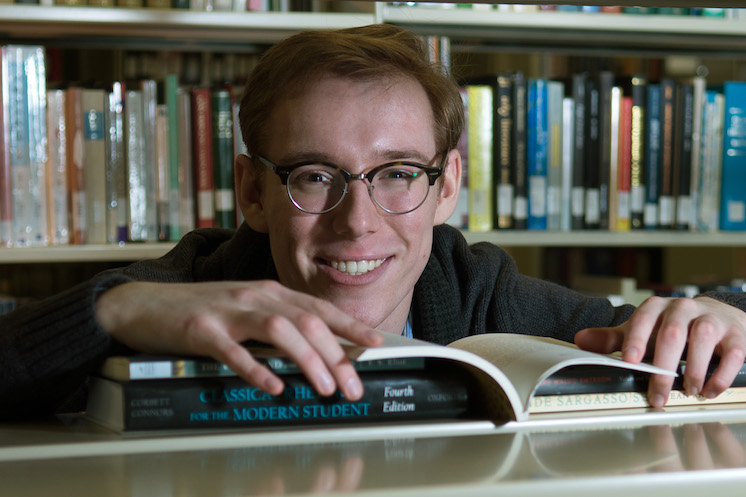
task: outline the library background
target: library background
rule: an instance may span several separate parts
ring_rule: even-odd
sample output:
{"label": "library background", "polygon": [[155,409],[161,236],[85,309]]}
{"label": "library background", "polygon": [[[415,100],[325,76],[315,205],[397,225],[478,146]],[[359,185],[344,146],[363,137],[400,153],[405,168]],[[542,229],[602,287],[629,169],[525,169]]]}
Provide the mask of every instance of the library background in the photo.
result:
{"label": "library background", "polygon": [[206,226],[234,227],[241,221],[232,192],[232,158],[244,149],[237,129],[237,99],[256,58],[273,43],[299,30],[349,27],[379,22],[401,25],[422,35],[430,44],[433,56],[462,83],[468,126],[462,141],[466,169],[461,206],[450,222],[462,229],[471,242],[486,240],[507,248],[525,273],[635,304],[651,293],[677,294],[724,286],[741,290],[746,276],[746,9],[733,7],[701,8],[694,2],[657,2],[670,8],[519,4],[470,4],[305,0],[7,0],[0,4],[2,118],[0,124],[0,309],[57,292],[108,268],[164,254],[188,230]]}

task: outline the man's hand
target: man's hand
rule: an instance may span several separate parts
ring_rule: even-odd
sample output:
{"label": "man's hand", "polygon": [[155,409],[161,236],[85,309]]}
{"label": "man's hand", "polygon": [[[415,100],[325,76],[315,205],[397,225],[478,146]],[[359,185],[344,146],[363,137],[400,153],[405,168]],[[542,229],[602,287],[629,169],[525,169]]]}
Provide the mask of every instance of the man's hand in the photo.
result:
{"label": "man's hand", "polygon": [[348,399],[357,400],[362,396],[362,383],[337,340],[338,335],[362,346],[378,346],[382,340],[380,333],[342,312],[328,302],[289,289],[273,281],[174,284],[135,282],[119,285],[101,295],[96,304],[97,318],[103,329],[117,340],[133,349],[150,353],[183,354],[209,356],[223,363],[252,385],[274,395],[279,395],[284,387],[280,378],[251,356],[241,342],[252,339],[272,345],[285,352],[301,369],[320,395],[332,395],[338,387]]}
{"label": "man's hand", "polygon": [[[746,313],[732,306],[707,297],[700,297],[692,299],[652,297],[641,304],[626,323],[613,328],[597,328],[582,330],[575,335],[575,343],[582,349],[603,353],[622,352],[622,359],[635,364],[647,356],[651,358],[654,365],[675,371],[682,357],[687,362],[683,385],[687,394],[714,398],[731,385],[746,357]],[[673,378],[655,374],[650,380],[647,399],[653,407],[660,407],[665,404],[671,389]],[[714,374],[705,382],[708,366],[714,355],[720,355],[720,362]]]}

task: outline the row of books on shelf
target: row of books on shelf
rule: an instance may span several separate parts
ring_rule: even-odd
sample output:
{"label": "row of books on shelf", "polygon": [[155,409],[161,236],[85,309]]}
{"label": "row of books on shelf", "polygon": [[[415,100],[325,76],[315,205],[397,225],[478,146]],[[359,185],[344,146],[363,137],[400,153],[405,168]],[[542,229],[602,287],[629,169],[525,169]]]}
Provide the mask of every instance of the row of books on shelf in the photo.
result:
{"label": "row of books on shelf", "polygon": [[450,223],[473,232],[500,229],[557,230],[594,229],[625,231],[635,229],[672,229],[711,232],[719,230],[746,230],[746,81],[729,81],[713,87],[703,78],[649,80],[643,76],[621,76],[609,71],[575,73],[569,79],[526,78],[518,71],[467,80],[461,88],[468,123],[459,145],[464,164],[461,202]]}
{"label": "row of books on shelf", "polygon": [[[120,432],[185,429],[248,428],[354,423],[461,420],[490,420],[497,424],[512,420],[525,420],[537,414],[648,407],[645,394],[651,374],[675,375],[671,372],[645,364],[625,363],[617,357],[585,352],[570,344],[547,338],[505,333],[489,333],[465,338],[443,346],[386,334],[383,346],[371,349],[344,346],[364,385],[363,398],[351,400],[338,393],[329,397],[318,395],[296,365],[279,351],[268,347],[251,347],[250,352],[284,380],[285,388],[281,395],[270,395],[240,379],[227,366],[205,358],[138,355],[108,358],[92,380],[86,415],[93,421]],[[746,365],[729,389],[715,399],[684,394],[681,373],[687,365],[682,364],[668,406],[700,406],[746,401]],[[515,361],[517,355],[526,360]]]}
{"label": "row of books on shelf", "polygon": [[144,8],[191,10],[200,11],[254,11],[277,12],[300,11],[312,11],[317,10],[314,6],[313,0],[0,0],[0,4],[4,3],[49,6],[80,6],[103,7]]}
{"label": "row of books on shelf", "polygon": [[464,8],[479,10],[506,12],[572,12],[612,14],[649,15],[692,16],[718,18],[741,19],[746,18],[746,9],[740,8],[706,7],[654,7],[632,6],[586,5],[524,4],[494,3],[474,3],[420,2],[392,2],[393,5],[402,5],[441,9]]}
{"label": "row of books on shelf", "polygon": [[237,128],[237,104],[232,87],[182,87],[176,75],[170,74],[160,81],[115,82],[107,87],[70,86],[60,89],[46,88],[43,47],[10,45],[2,47],[2,119],[0,125],[3,155],[0,159],[0,240],[4,246],[32,246],[62,244],[175,241],[195,227],[235,227],[239,221],[233,186],[233,158],[244,149]]}

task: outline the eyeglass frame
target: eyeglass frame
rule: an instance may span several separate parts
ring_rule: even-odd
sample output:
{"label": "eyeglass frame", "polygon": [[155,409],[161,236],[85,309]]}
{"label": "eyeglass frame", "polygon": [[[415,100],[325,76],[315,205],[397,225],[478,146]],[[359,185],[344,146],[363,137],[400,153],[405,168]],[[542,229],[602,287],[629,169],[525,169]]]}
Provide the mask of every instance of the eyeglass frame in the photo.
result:
{"label": "eyeglass frame", "polygon": [[[396,215],[405,214],[412,212],[421,206],[429,195],[430,187],[434,185],[438,178],[443,174],[448,155],[446,152],[436,154],[432,162],[436,159],[438,155],[442,155],[440,167],[434,167],[412,161],[392,161],[375,167],[366,173],[353,174],[342,167],[332,163],[323,161],[306,161],[286,166],[279,166],[262,156],[250,152],[246,154],[249,158],[258,160],[278,176],[285,187],[289,198],[295,207],[308,214],[326,214],[340,205],[348,193],[350,181],[355,179],[368,180],[367,190],[372,201],[385,212]],[[427,176],[429,184],[427,192],[420,203],[408,211],[402,212],[391,211],[380,204],[373,193],[372,186],[372,181],[376,173],[394,165],[402,165],[420,168]],[[340,172],[345,180],[344,190],[338,201],[332,207],[320,212],[315,212],[307,210],[300,206],[291,193],[288,180],[293,171],[301,167],[315,164],[329,167]]]}

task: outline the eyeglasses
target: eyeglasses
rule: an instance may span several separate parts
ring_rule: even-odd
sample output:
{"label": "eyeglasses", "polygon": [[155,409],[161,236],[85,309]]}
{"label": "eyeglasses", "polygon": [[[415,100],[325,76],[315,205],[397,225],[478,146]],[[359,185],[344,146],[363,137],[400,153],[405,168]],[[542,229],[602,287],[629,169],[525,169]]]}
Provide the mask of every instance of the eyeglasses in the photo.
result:
{"label": "eyeglasses", "polygon": [[442,174],[447,155],[444,153],[440,167],[433,167],[414,162],[403,161],[384,164],[376,167],[366,173],[354,174],[334,164],[322,162],[305,162],[288,166],[278,166],[267,159],[251,153],[251,157],[257,159],[278,175],[285,186],[290,199],[297,208],[306,213],[321,214],[329,212],[341,203],[348,191],[350,181],[357,179],[368,181],[368,191],[373,202],[386,212],[394,214],[405,214],[413,211],[423,204],[428,195],[429,189]]}

